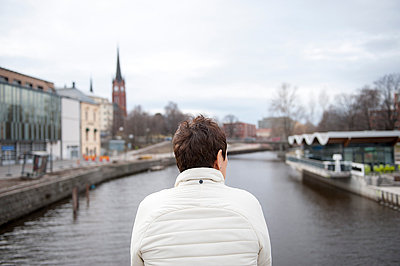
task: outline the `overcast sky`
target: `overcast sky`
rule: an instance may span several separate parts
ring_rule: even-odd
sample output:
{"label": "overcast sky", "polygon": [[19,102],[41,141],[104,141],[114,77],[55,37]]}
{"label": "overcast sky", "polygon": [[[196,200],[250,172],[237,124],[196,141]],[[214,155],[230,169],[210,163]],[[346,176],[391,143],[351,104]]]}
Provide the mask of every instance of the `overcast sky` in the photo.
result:
{"label": "overcast sky", "polygon": [[119,45],[121,69],[126,83],[128,112],[138,105],[150,113],[163,112],[169,101],[174,101],[183,112],[195,114],[201,113],[222,119],[229,114],[234,114],[240,121],[256,124],[258,120],[270,115],[269,103],[279,86],[285,82],[297,87],[302,104],[306,105],[313,97],[316,101],[321,91],[325,90],[332,100],[337,93],[351,93],[387,74],[400,73],[400,0],[361,0],[331,1],[315,0],[293,1],[192,1],[188,0],[182,1],[86,1],[80,0],[50,1],[0,0],[0,66],[18,72],[54,82],[56,87],[70,87],[73,81],[80,90],[88,93],[92,77],[95,94],[111,99],[112,83],[116,71],[117,49]]}

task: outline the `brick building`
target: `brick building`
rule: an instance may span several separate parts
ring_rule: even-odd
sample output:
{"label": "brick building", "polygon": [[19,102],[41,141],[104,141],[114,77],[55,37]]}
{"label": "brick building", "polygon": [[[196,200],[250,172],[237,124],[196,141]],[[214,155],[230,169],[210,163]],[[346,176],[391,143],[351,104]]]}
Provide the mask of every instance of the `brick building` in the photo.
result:
{"label": "brick building", "polygon": [[224,123],[223,126],[223,130],[225,133],[227,138],[243,139],[248,138],[255,138],[256,136],[256,126],[252,124],[249,124],[241,122],[238,122],[234,123]]}
{"label": "brick building", "polygon": [[391,107],[390,112],[387,110],[378,109],[370,110],[370,121],[371,129],[376,130],[399,130],[400,128],[400,111],[399,113],[400,107],[399,95],[400,94],[396,93],[394,95],[394,99],[393,104]]}

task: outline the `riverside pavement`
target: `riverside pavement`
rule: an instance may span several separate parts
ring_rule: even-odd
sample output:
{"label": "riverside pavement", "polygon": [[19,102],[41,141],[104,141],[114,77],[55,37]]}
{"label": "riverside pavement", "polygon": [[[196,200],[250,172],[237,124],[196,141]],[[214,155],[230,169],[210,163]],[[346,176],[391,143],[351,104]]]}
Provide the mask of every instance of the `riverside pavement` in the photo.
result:
{"label": "riverside pavement", "polygon": [[[114,162],[135,161],[139,160],[142,155],[146,154],[151,156],[152,158],[157,159],[172,157],[173,155],[171,148],[171,141],[165,141],[141,149],[129,151],[125,153],[122,153],[116,156],[110,156],[109,161],[104,160],[100,162],[98,157],[95,161],[90,160],[86,161],[82,158],[69,160],[53,160],[52,173],[50,167],[50,163],[48,160],[47,166],[46,175],[40,178],[43,178],[49,175],[59,174],[68,170],[89,168],[113,163]],[[21,180],[22,164],[17,164],[15,165],[4,165],[0,166],[0,189],[18,184]],[[38,178],[32,178],[23,182],[26,183],[37,179]],[[158,153],[166,150],[171,150],[171,152],[163,153]]]}

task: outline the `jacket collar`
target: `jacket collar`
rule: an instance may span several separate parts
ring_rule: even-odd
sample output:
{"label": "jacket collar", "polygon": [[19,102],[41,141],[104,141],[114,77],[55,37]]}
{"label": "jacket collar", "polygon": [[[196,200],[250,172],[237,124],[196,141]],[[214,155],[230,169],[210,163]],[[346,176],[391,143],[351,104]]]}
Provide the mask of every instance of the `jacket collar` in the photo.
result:
{"label": "jacket collar", "polygon": [[176,187],[182,182],[186,182],[192,180],[211,180],[215,182],[219,182],[224,183],[224,178],[221,172],[220,171],[213,168],[208,168],[203,167],[199,168],[194,168],[188,169],[180,173],[177,178],[175,183],[175,187]]}

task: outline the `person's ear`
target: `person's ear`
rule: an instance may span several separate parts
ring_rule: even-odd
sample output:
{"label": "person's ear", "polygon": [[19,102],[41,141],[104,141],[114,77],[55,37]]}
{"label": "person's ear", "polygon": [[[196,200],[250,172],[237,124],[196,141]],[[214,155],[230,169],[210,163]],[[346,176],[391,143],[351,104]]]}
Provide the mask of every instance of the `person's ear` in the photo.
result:
{"label": "person's ear", "polygon": [[222,164],[223,166],[224,159],[222,154],[222,150],[221,148],[218,152],[217,157],[216,164],[217,162],[217,168],[215,169],[220,170],[221,170]]}

